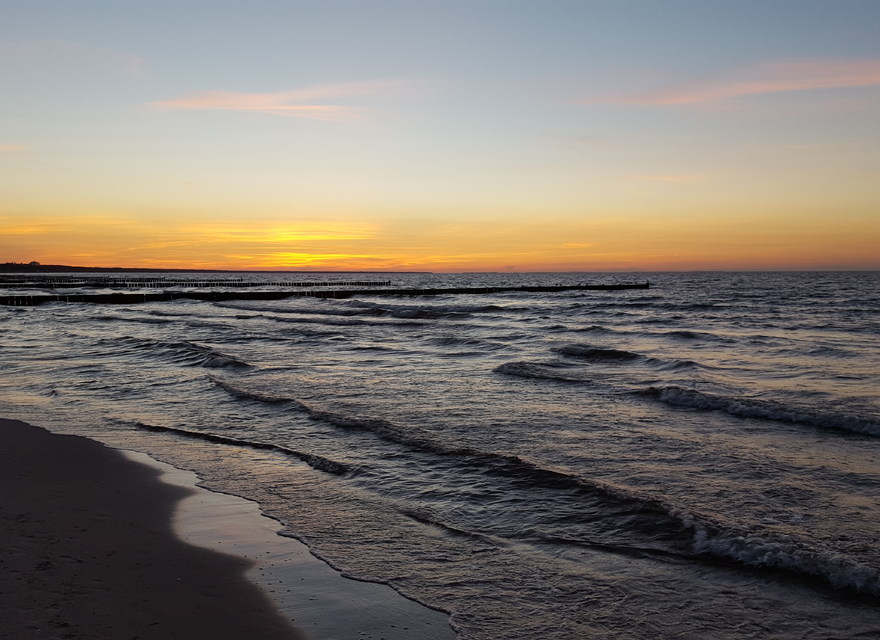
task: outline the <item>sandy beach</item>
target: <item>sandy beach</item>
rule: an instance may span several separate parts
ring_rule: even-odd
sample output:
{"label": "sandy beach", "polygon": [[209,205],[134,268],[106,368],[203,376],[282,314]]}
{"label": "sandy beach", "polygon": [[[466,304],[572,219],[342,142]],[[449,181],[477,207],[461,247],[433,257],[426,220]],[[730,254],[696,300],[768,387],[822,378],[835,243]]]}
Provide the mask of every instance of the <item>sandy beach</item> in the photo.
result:
{"label": "sandy beach", "polygon": [[[253,503],[191,487],[194,476],[136,454],[125,453],[83,437],[55,434],[19,421],[0,420],[0,638],[163,639],[234,639],[299,640],[307,638],[455,638],[443,614],[425,609],[383,586],[347,580],[309,554],[300,543],[277,536]],[[290,587],[285,600],[270,597],[273,585]],[[263,588],[258,587],[248,572],[262,575]],[[259,553],[267,558],[261,563],[254,559]]]}

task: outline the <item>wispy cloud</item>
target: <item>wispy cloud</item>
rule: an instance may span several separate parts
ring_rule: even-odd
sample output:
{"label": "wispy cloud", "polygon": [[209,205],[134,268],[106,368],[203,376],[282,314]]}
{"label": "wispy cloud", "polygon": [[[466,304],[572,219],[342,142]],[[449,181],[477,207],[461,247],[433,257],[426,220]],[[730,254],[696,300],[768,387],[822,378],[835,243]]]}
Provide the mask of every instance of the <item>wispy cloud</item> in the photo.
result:
{"label": "wispy cloud", "polygon": [[325,222],[301,222],[281,225],[263,224],[256,228],[248,228],[242,225],[229,225],[217,224],[185,227],[181,230],[191,236],[198,236],[201,240],[210,239],[220,242],[234,241],[239,243],[272,244],[285,244],[301,242],[347,240],[358,240],[372,237],[374,233],[371,225],[340,221],[327,221]]}
{"label": "wispy cloud", "polygon": [[270,93],[246,93],[219,91],[200,92],[178,98],[150,103],[153,108],[176,110],[218,110],[239,111],[341,122],[358,122],[364,119],[361,109],[348,105],[333,104],[328,102],[337,99],[347,99],[384,93],[400,84],[395,82],[357,82],[351,83],[315,86],[302,89]]}
{"label": "wispy cloud", "polygon": [[0,152],[21,151],[28,149],[25,145],[16,144],[0,144]]}
{"label": "wispy cloud", "polygon": [[625,104],[658,105],[691,105],[713,103],[748,96],[786,92],[812,90],[854,88],[880,85],[880,59],[864,59],[860,60],[818,60],[775,62],[756,65],[728,74],[724,77],[678,85],[640,94],[595,100],[589,102],[607,102]]}
{"label": "wispy cloud", "polygon": [[708,181],[714,179],[708,176],[696,174],[658,174],[654,175],[632,175],[626,176],[626,179],[636,181],[656,182],[675,183],[688,183]]}
{"label": "wispy cloud", "polygon": [[187,239],[170,239],[166,237],[128,247],[127,251],[179,249],[190,247],[200,248],[230,246],[247,247],[251,250],[288,250],[292,247],[318,247],[317,251],[321,252],[340,243],[369,239],[375,235],[370,225],[341,221],[303,222],[278,225],[264,222],[250,227],[240,224],[209,223],[176,225],[172,222],[168,227],[175,238],[183,236]]}
{"label": "wispy cloud", "polygon": [[3,236],[31,236],[44,234],[53,230],[56,225],[42,221],[36,223],[25,220],[23,216],[0,216],[0,223],[3,229]]}
{"label": "wispy cloud", "polygon": [[570,242],[564,243],[562,245],[563,248],[572,249],[579,249],[592,248],[598,245],[595,243],[579,243]]}

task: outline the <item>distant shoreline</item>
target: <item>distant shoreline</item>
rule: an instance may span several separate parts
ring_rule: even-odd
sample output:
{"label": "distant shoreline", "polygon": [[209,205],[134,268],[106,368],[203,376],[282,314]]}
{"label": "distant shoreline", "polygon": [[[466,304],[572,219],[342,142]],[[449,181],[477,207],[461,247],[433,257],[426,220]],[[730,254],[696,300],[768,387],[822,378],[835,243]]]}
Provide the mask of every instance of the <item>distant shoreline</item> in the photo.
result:
{"label": "distant shoreline", "polygon": [[21,263],[2,263],[0,267],[0,273],[44,273],[48,272],[71,273],[85,272],[100,273],[132,272],[151,273],[167,273],[174,272],[197,273],[311,273],[317,274],[342,273],[433,273],[428,271],[360,270],[288,270],[284,269],[274,270],[208,269],[176,268],[95,267],[62,265],[53,265]]}

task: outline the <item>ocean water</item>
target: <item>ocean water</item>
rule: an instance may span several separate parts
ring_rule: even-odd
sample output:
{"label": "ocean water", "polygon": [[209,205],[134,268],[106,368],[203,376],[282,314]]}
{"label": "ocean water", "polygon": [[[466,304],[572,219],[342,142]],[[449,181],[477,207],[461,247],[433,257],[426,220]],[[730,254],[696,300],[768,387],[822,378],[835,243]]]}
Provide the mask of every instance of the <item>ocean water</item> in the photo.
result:
{"label": "ocean water", "polygon": [[351,577],[387,583],[406,596],[448,613],[463,640],[880,638],[880,272],[819,273],[485,274],[375,274],[403,288],[652,281],[651,290],[384,297],[364,294],[342,300],[299,297],[273,301],[172,301],[107,305],[56,303],[35,307],[0,307],[0,412],[61,431],[84,434],[196,471],[207,486],[253,499],[322,558]]}

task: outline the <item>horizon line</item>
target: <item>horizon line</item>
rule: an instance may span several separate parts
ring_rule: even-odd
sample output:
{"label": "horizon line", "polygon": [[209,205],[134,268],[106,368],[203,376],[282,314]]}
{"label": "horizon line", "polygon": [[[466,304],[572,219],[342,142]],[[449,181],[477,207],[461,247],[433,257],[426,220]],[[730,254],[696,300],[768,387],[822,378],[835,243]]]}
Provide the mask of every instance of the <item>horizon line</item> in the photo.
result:
{"label": "horizon line", "polygon": [[402,270],[376,269],[304,269],[300,268],[266,269],[198,268],[174,267],[154,267],[90,266],[34,263],[30,262],[0,262],[0,272],[12,274],[16,271],[3,271],[7,267],[15,266],[17,272],[33,272],[57,270],[86,271],[180,272],[225,273],[311,273],[320,274],[337,273],[341,274],[358,273],[415,274],[466,273],[504,274],[519,273],[695,273],[710,272],[714,273],[803,272],[880,272],[880,268],[867,267],[863,268],[853,267],[775,268],[711,268],[689,269],[663,269],[659,270],[641,269],[562,270],[543,271],[539,270],[505,270],[489,269],[452,271]]}

